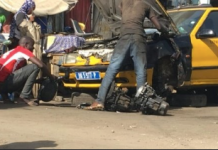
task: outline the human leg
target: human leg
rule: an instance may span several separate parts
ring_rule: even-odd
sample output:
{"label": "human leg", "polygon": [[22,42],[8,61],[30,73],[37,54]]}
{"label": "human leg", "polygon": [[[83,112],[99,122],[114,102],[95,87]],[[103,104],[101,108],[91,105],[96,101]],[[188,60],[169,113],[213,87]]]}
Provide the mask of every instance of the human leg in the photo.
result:
{"label": "human leg", "polygon": [[4,83],[4,88],[3,92],[14,92],[20,90],[20,88],[22,88],[20,96],[21,99],[27,103],[31,95],[32,89],[33,86],[37,76],[40,70],[35,64],[30,64],[32,65],[28,65],[16,71],[9,76]]}
{"label": "human leg", "polygon": [[130,54],[132,58],[134,63],[134,67],[136,75],[137,86],[137,90],[142,86],[144,85],[147,80],[147,62],[146,47],[146,43],[145,38],[139,35],[134,35],[136,36],[133,36],[134,43],[132,44]]}
{"label": "human leg", "polygon": [[103,107],[108,90],[112,82],[119,71],[120,67],[121,67],[123,62],[127,56],[128,52],[129,52],[129,48],[131,44],[129,43],[132,43],[128,40],[131,38],[131,35],[127,35],[120,39],[116,46],[112,57],[104,78],[99,89],[98,96],[95,102],[90,107],[86,108],[90,110],[100,109]]}
{"label": "human leg", "polygon": [[112,82],[119,71],[119,70],[121,67],[123,62],[127,56],[130,45],[129,39],[131,36],[129,35],[120,40],[115,48],[114,52],[107,70],[106,73],[106,74],[101,84],[101,86],[98,93],[98,99],[97,99],[100,103],[104,104],[105,99],[109,88]]}

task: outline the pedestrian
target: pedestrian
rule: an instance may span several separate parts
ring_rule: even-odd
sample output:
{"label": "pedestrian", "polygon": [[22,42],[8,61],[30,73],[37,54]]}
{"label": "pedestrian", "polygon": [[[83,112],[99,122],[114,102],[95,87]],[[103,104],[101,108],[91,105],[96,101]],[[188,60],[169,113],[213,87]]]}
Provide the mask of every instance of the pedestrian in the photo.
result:
{"label": "pedestrian", "polygon": [[106,97],[107,93],[112,82],[119,71],[123,64],[125,59],[132,59],[134,63],[134,67],[136,75],[137,89],[145,84],[147,80],[146,73],[147,66],[146,47],[146,37],[143,25],[145,17],[149,18],[151,21],[159,31],[164,30],[161,26],[157,19],[156,15],[151,6],[146,3],[146,0],[122,0],[120,7],[122,14],[122,22],[120,38],[115,48],[109,65],[104,78],[101,84],[98,94],[97,98],[93,104],[89,107],[84,109],[91,110],[104,110],[104,104]]}
{"label": "pedestrian", "polygon": [[[28,15],[32,14],[35,6],[35,2],[32,0],[26,0],[22,6],[19,10],[14,16],[11,24],[10,31],[9,39],[13,42],[12,43],[9,47],[9,49],[13,49],[19,45],[19,41],[23,36],[27,36],[28,31],[32,30],[33,26],[31,22],[32,21],[29,21]],[[34,39],[35,38],[35,34],[31,34],[33,35],[29,35],[30,37]],[[28,33],[32,33],[34,32],[30,32]]]}
{"label": "pedestrian", "polygon": [[[23,102],[31,106],[35,106],[38,104],[33,101],[30,100],[32,93],[32,89],[37,77],[40,70],[41,69],[44,74],[50,78],[52,80],[54,80],[53,76],[52,76],[44,63],[34,56],[32,52],[34,48],[34,42],[32,38],[28,37],[24,37],[20,39],[19,44],[16,48],[4,54],[0,59],[0,93],[3,98],[3,100],[7,101],[9,99],[7,95],[7,93],[17,92],[21,91],[19,102]],[[31,61],[33,63],[28,65],[27,65],[27,61]]]}

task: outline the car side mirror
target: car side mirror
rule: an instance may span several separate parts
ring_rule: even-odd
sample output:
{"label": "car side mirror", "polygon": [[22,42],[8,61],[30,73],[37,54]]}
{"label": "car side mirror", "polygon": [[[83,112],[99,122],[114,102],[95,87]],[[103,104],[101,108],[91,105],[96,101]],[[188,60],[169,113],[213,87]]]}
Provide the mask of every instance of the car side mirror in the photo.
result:
{"label": "car side mirror", "polygon": [[197,35],[197,38],[201,39],[206,38],[211,38],[216,37],[216,33],[211,29],[205,29],[201,30]]}

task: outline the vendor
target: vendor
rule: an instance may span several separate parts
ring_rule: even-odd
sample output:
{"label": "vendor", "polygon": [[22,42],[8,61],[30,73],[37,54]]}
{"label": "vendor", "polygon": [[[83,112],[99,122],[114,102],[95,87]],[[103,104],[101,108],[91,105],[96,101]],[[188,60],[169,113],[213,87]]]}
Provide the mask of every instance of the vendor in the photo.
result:
{"label": "vendor", "polygon": [[[13,20],[11,24],[9,39],[13,42],[12,43],[9,47],[9,49],[14,49],[17,45],[18,47],[18,43],[21,38],[21,37],[26,36],[27,32],[33,29],[31,28],[34,28],[32,23],[33,22],[29,21],[28,15],[32,14],[35,7],[35,2],[32,0],[26,0],[20,9],[14,16]],[[29,36],[34,39],[35,39],[35,34]],[[28,33],[32,33],[34,32],[30,32]]]}

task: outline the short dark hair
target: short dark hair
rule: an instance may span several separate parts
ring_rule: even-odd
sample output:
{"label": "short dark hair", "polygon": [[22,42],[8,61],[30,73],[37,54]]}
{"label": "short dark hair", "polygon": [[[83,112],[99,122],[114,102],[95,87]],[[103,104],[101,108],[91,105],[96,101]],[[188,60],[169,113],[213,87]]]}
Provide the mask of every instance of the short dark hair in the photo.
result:
{"label": "short dark hair", "polygon": [[30,37],[29,36],[26,36],[22,37],[19,41],[19,45],[26,44],[31,44],[29,43],[34,44],[34,40]]}

